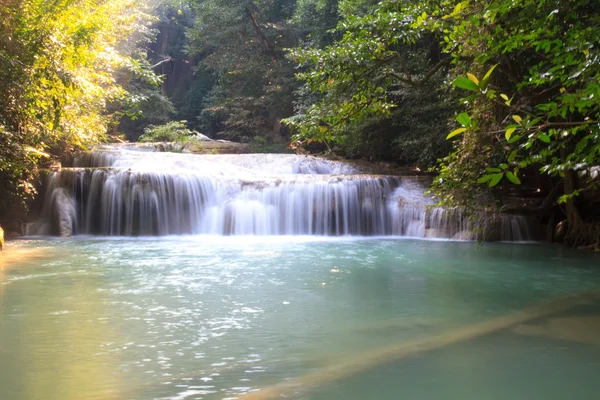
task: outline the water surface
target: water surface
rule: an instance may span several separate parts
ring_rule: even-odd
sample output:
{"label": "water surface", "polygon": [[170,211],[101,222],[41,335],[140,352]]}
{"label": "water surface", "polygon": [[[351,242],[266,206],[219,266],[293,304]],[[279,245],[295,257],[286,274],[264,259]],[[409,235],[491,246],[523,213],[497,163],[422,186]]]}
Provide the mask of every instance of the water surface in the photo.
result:
{"label": "water surface", "polygon": [[[359,239],[304,237],[220,237],[198,236],[158,238],[89,238],[25,240],[11,243],[12,251],[37,250],[35,257],[15,259],[0,275],[0,396],[1,400],[78,399],[214,399],[233,398],[329,367],[379,348],[460,329],[572,293],[600,290],[599,256],[538,244],[485,244],[381,238]],[[597,399],[600,392],[600,345],[594,341],[600,307],[591,303],[488,335],[371,368],[309,390],[298,390],[297,399]]]}

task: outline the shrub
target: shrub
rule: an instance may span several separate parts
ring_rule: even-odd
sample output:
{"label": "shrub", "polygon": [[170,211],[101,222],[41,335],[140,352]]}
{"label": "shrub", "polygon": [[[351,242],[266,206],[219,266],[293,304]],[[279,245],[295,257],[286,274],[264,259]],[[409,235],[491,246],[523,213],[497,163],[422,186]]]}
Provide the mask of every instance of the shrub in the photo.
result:
{"label": "shrub", "polygon": [[186,125],[187,121],[182,120],[180,121],[173,121],[160,125],[150,125],[144,129],[144,133],[139,137],[139,141],[144,142],[186,142],[194,139],[194,136],[198,134],[198,132],[188,129]]}

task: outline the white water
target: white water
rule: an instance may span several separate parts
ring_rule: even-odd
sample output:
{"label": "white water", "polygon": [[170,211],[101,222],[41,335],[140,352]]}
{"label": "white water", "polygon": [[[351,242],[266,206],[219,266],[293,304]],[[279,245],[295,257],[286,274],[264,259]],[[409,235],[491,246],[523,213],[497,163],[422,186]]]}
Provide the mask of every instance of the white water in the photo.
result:
{"label": "white water", "polygon": [[[41,218],[27,229],[30,235],[59,235],[86,234],[126,236],[139,235],[203,234],[220,235],[382,235],[473,240],[477,236],[468,220],[457,212],[439,209],[426,210],[433,203],[425,194],[426,182],[416,177],[397,177],[360,174],[352,165],[305,156],[268,154],[228,155],[201,155],[166,153],[121,149],[86,154],[75,162],[76,168],[65,168],[51,173],[47,179],[44,207]],[[503,216],[497,222],[495,240],[530,240],[535,237],[529,230],[529,223],[521,217]]]}

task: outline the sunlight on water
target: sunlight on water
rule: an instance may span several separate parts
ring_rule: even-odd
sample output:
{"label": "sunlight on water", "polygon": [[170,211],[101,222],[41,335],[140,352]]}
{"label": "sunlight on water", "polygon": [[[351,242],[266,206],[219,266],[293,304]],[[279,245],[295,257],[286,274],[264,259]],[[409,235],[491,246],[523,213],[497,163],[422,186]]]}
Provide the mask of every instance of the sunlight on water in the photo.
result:
{"label": "sunlight on water", "polygon": [[[555,399],[587,399],[599,392],[600,348],[596,342],[600,304],[583,303],[454,344],[423,346],[419,355],[384,362],[373,355],[385,348],[397,353],[399,345],[467,330],[474,326],[568,294],[597,290],[600,283],[599,257],[543,245],[514,245],[355,238],[190,236],[162,238],[90,238],[16,241],[1,257],[0,292],[0,395],[1,400],[78,399],[220,399],[268,393],[265,389],[288,381],[307,385],[286,393],[312,399]],[[305,383],[337,366],[345,367],[314,385]]]}

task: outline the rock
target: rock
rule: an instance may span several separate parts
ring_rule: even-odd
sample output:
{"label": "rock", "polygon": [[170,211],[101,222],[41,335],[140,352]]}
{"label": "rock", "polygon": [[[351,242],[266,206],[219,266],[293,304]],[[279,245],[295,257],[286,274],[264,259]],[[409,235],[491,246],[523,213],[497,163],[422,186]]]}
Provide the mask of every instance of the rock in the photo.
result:
{"label": "rock", "polygon": [[194,139],[201,141],[212,141],[212,139],[205,135],[200,133],[195,133],[193,136]]}
{"label": "rock", "polygon": [[563,220],[556,225],[554,233],[554,238],[556,242],[563,242],[566,236],[568,228],[568,222],[567,220]]}
{"label": "rock", "polygon": [[493,215],[486,218],[483,229],[482,240],[491,242],[494,241],[500,241],[502,237],[502,223],[501,218],[497,215]]}
{"label": "rock", "polygon": [[73,235],[74,224],[75,218],[76,220],[75,205],[73,199],[68,194],[64,188],[58,188],[52,193],[53,211],[53,225],[61,237],[69,237]]}
{"label": "rock", "polygon": [[437,238],[439,237],[439,233],[437,229],[431,228],[427,229],[425,229],[424,233],[424,237],[427,238]]}
{"label": "rock", "polygon": [[474,240],[474,235],[472,231],[468,230],[465,230],[458,232],[451,238],[454,240]]}
{"label": "rock", "polygon": [[425,225],[424,221],[412,220],[409,224],[406,230],[406,231],[405,235],[411,237],[424,237]]}

